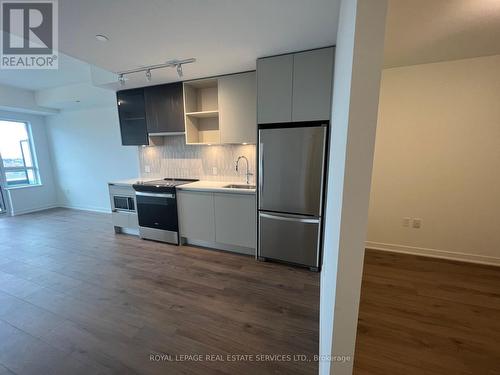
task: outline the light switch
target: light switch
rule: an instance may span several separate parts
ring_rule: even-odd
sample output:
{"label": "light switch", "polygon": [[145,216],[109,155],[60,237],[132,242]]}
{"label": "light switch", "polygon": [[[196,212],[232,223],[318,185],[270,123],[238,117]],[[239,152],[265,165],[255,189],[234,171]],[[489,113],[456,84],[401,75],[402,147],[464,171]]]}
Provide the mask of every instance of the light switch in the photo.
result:
{"label": "light switch", "polygon": [[149,165],[145,165],[144,169],[145,171],[145,173],[150,173],[151,171],[151,169]]}
{"label": "light switch", "polygon": [[409,217],[403,217],[402,222],[402,226],[405,227],[409,227],[410,225],[411,218]]}
{"label": "light switch", "polygon": [[218,173],[218,171],[217,167],[212,167],[212,173],[213,175],[217,175]]}

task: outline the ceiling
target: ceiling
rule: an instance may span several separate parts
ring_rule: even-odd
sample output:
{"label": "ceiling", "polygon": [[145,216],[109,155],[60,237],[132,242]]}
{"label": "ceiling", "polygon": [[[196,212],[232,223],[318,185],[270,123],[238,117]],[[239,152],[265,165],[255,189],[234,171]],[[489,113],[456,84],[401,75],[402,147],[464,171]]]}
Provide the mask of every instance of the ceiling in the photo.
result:
{"label": "ceiling", "polygon": [[[208,1],[192,0],[59,0],[59,47],[61,51],[82,60],[114,72],[160,63],[176,58],[180,59],[193,57],[197,59],[195,63],[184,66],[184,79],[196,78],[255,69],[255,61],[258,57],[336,44],[336,37],[339,0],[212,0]],[[179,80],[175,69],[167,68],[153,72],[153,84]],[[144,75],[139,73],[127,82],[127,87],[147,85]],[[109,38],[109,42],[101,42],[95,39],[95,34],[104,34]]]}
{"label": "ceiling", "polygon": [[[110,73],[163,62],[171,59],[196,57],[197,62],[184,66],[184,80],[255,69],[255,61],[258,57],[307,49],[335,44],[340,0],[141,0],[59,0],[59,32],[60,70],[0,70],[0,83],[32,90],[40,90],[67,85],[86,83],[113,89],[120,88],[115,75]],[[389,0],[384,67],[393,67],[500,54],[500,0]],[[153,71],[152,83],[148,83],[142,73],[132,74],[124,87],[134,87],[180,80],[174,68]],[[109,37],[109,42],[100,42],[94,37],[98,33]],[[104,68],[96,75],[96,66]]]}
{"label": "ceiling", "polygon": [[391,67],[420,64],[500,54],[500,0],[389,0],[389,6],[386,32],[385,59],[384,63],[385,67]]}

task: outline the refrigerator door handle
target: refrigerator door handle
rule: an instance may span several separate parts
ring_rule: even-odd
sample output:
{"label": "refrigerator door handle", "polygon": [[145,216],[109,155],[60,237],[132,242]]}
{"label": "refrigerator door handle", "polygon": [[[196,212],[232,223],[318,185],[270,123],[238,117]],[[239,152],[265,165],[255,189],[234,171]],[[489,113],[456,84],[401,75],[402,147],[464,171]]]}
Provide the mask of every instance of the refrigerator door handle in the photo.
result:
{"label": "refrigerator door handle", "polygon": [[259,142],[259,171],[258,175],[259,195],[262,196],[262,189],[264,181],[264,171],[263,154],[263,150],[264,144],[261,142]]}
{"label": "refrigerator door handle", "polygon": [[305,223],[317,224],[320,223],[320,219],[314,218],[301,218],[290,216],[274,215],[266,213],[259,213],[259,216],[262,217],[275,220],[288,221],[296,222]]}

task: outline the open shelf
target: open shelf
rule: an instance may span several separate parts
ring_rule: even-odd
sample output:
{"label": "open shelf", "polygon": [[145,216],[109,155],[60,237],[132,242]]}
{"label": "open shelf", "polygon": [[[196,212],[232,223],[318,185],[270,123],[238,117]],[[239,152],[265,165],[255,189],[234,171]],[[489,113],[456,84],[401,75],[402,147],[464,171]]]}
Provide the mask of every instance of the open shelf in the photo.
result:
{"label": "open shelf", "polygon": [[216,144],[220,142],[220,137],[218,116],[216,117],[195,117],[186,115],[186,143],[191,144],[199,144],[197,143],[205,144],[209,143],[212,144]]}
{"label": "open shelf", "polygon": [[206,111],[190,112],[186,113],[186,116],[188,116],[196,118],[211,118],[218,117],[218,111],[216,110],[208,110],[210,111]]}
{"label": "open shelf", "polygon": [[219,116],[218,107],[218,80],[213,78],[184,82],[184,102],[185,112],[186,144],[215,144],[220,143]]}

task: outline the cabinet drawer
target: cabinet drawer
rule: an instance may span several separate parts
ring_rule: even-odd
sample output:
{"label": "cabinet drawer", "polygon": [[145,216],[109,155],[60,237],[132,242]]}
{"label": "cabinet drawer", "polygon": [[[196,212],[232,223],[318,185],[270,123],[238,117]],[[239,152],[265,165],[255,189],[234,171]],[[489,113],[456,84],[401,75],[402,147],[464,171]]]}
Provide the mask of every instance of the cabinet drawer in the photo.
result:
{"label": "cabinet drawer", "polygon": [[119,212],[112,212],[112,222],[114,226],[124,228],[129,228],[136,229],[139,227],[138,222],[138,218],[136,213],[117,211]]}
{"label": "cabinet drawer", "polygon": [[315,219],[308,217],[291,217],[291,215],[268,213],[259,212],[259,256],[261,257],[285,261],[311,267],[319,267],[319,240],[321,223],[319,219]]}
{"label": "cabinet drawer", "polygon": [[131,214],[124,212],[112,212],[112,221],[114,226],[121,227],[125,227],[125,228],[129,227],[129,215]]}

